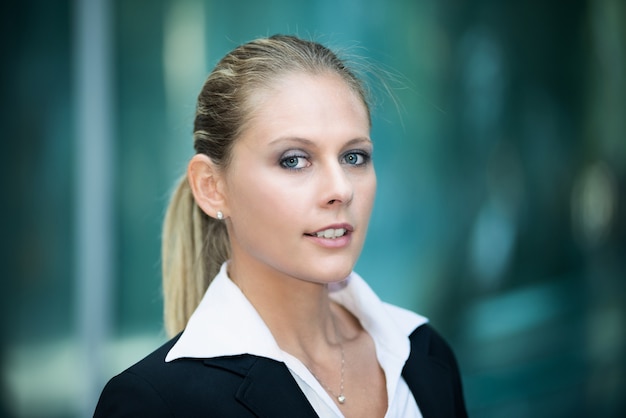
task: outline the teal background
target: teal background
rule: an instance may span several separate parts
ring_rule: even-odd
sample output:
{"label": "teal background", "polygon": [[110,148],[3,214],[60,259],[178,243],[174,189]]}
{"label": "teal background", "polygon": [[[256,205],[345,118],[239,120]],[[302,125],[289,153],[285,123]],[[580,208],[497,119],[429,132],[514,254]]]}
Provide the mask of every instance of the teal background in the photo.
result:
{"label": "teal background", "polygon": [[[80,274],[81,259],[79,185],[91,168],[79,164],[85,154],[76,127],[84,116],[78,79],[81,41],[96,52],[102,46],[80,32],[79,2],[28,0],[0,5],[2,166],[2,270],[0,360],[2,367],[0,417],[89,417],[104,381],[163,343],[160,284],[160,226],[170,190],[192,153],[191,129],[195,97],[212,66],[236,44],[278,32],[302,35],[364,57],[385,75],[391,95],[374,79],[374,142],[379,186],[368,239],[357,269],[383,299],[426,315],[454,347],[461,367],[469,413],[475,417],[623,417],[626,409],[626,128],[626,4],[619,0],[530,1],[464,0],[268,1],[138,0],[100,1],[106,12],[85,23],[89,27],[103,22],[109,49],[104,61],[109,155],[102,155],[105,188],[100,191],[111,218],[101,219],[108,241],[87,232],[88,242],[104,242],[101,254],[107,265],[102,297],[105,307],[84,306],[81,293],[92,284],[93,276]],[[80,91],[98,101],[97,85]]]}

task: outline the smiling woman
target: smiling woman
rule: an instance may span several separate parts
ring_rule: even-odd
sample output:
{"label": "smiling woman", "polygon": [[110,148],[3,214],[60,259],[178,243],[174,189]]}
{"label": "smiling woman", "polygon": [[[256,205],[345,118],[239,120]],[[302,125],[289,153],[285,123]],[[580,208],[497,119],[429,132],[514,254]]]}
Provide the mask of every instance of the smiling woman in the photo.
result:
{"label": "smiling woman", "polygon": [[166,326],[172,340],[109,382],[102,393],[95,417],[116,416],[339,417],[427,417],[466,416],[458,368],[450,348],[426,323],[426,318],[380,301],[361,277],[352,272],[364,243],[376,189],[370,132],[370,116],[365,91],[359,80],[334,53],[322,45],[290,36],[279,35],[243,44],[224,57],[209,76],[199,96],[194,131],[195,151],[166,215],[163,238],[163,271]]}

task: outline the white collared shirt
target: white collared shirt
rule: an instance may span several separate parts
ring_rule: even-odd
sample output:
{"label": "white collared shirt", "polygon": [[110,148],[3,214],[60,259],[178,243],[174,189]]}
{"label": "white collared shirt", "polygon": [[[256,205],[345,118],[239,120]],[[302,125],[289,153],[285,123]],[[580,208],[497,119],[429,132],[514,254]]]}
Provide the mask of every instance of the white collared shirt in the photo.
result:
{"label": "white collared shirt", "polygon": [[[165,357],[167,362],[181,358],[207,358],[247,354],[264,357],[285,363],[306,397],[320,417],[343,417],[342,413],[326,391],[303,363],[299,359],[280,349],[271,332],[251,303],[227,275],[226,263],[224,263],[193,314],[180,338]],[[385,418],[422,418],[420,411],[401,373],[410,352],[409,335],[418,327],[426,323],[426,318],[404,309],[382,302],[360,276],[353,272],[345,281],[330,286],[330,297],[353,314],[372,338],[375,344],[377,359],[386,377],[388,408]]]}

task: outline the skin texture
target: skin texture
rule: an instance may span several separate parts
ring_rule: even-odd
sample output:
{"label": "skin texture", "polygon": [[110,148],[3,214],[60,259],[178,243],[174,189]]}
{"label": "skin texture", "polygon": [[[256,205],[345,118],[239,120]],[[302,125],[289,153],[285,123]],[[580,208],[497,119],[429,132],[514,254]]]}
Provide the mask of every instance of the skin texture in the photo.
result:
{"label": "skin texture", "polygon": [[[341,407],[346,416],[383,416],[387,405],[384,375],[378,365],[372,340],[350,313],[329,300],[327,284],[345,279],[353,269],[362,249],[375,196],[376,178],[371,156],[372,148],[369,120],[363,103],[341,78],[333,74],[313,75],[296,73],[282,77],[270,87],[259,92],[251,98],[254,110],[244,132],[235,142],[231,162],[225,170],[220,170],[204,155],[194,155],[189,166],[188,175],[197,204],[212,217],[219,210],[225,215],[231,246],[230,277],[239,286],[267,324],[282,349],[297,357],[328,386],[339,389],[340,380],[341,345],[347,358],[345,377],[346,397],[352,400]],[[334,239],[316,237],[315,233],[329,228],[345,230],[345,235]],[[369,381],[365,387],[359,381]]]}

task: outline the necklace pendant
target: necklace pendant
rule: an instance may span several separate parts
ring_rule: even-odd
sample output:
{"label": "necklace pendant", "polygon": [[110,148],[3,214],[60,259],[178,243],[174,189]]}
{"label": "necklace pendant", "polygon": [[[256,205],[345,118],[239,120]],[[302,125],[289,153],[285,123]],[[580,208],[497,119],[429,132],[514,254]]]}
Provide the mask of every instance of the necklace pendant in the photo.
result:
{"label": "necklace pendant", "polygon": [[339,394],[341,395],[337,396],[337,399],[340,404],[344,404],[346,399],[344,395],[343,394]]}

